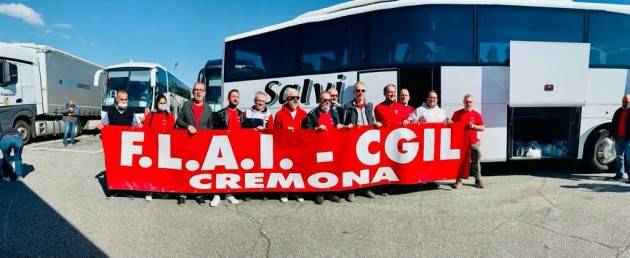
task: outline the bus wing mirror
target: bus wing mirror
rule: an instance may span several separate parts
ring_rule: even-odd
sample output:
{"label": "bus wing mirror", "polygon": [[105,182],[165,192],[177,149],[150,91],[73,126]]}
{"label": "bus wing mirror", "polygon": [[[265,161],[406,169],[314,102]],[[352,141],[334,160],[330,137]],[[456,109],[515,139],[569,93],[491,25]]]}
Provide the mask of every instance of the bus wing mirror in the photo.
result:
{"label": "bus wing mirror", "polygon": [[101,75],[105,74],[104,73],[104,70],[100,69],[102,70],[98,70],[95,72],[93,85],[94,87],[98,87],[100,82]]}
{"label": "bus wing mirror", "polygon": [[156,87],[157,83],[156,84],[157,76],[157,70],[158,69],[154,68],[151,70],[150,79],[150,86],[152,87]]}

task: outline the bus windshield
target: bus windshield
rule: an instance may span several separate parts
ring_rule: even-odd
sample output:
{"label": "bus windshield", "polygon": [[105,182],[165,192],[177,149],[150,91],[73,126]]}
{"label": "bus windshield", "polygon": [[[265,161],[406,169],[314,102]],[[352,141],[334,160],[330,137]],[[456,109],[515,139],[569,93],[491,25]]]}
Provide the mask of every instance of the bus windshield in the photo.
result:
{"label": "bus windshield", "polygon": [[105,106],[114,104],[114,100],[118,91],[122,89],[128,91],[128,107],[150,107],[152,96],[152,88],[150,82],[150,69],[144,69],[140,70],[134,69],[136,70],[112,70],[108,71],[108,80],[103,99],[103,105]]}

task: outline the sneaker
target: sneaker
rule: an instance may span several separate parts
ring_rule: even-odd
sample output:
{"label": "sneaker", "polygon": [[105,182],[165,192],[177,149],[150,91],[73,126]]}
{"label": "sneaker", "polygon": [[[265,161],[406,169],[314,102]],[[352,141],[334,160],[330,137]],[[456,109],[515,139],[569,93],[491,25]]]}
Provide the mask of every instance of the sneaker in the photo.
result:
{"label": "sneaker", "polygon": [[239,200],[235,198],[232,194],[226,194],[226,200],[232,204],[239,204]]}
{"label": "sneaker", "polygon": [[288,202],[288,194],[286,193],[282,193],[280,197],[280,201],[284,203]]}
{"label": "sneaker", "polygon": [[476,180],[475,183],[475,187],[480,188],[478,189],[483,189],[484,187],[484,185],[482,181],[480,180]]}
{"label": "sneaker", "polygon": [[185,205],[186,201],[186,197],[185,195],[181,195],[178,197],[177,204],[179,207],[183,207]]}
{"label": "sneaker", "polygon": [[145,201],[149,202],[152,201],[152,194],[151,192],[147,192],[145,196]]}
{"label": "sneaker", "polygon": [[352,192],[348,194],[346,198],[347,201],[350,202],[354,202],[355,200],[355,196],[354,192]]}
{"label": "sneaker", "polygon": [[10,178],[8,177],[2,177],[2,180],[9,182],[10,180]]}
{"label": "sneaker", "polygon": [[366,196],[371,199],[374,199],[378,196],[370,190],[367,190],[366,192]]}
{"label": "sneaker", "polygon": [[462,180],[458,179],[456,181],[452,186],[452,188],[456,189],[462,186]]}
{"label": "sneaker", "polygon": [[621,176],[619,175],[614,175],[616,176],[609,178],[612,180],[622,180],[624,178],[622,174]]}
{"label": "sneaker", "polygon": [[338,203],[342,200],[335,194],[330,194],[329,196],[329,200],[336,203]]}
{"label": "sneaker", "polygon": [[221,200],[220,195],[216,194],[213,197],[213,198],[210,203],[210,207],[216,207],[220,204]]}
{"label": "sneaker", "polygon": [[17,182],[23,181],[23,177],[22,176],[18,176],[16,179]]}
{"label": "sneaker", "polygon": [[197,196],[195,199],[198,205],[201,206],[205,206],[206,203],[204,197],[202,196]]}
{"label": "sneaker", "polygon": [[304,202],[304,199],[302,195],[298,193],[296,193],[295,196],[296,200],[301,203],[302,202]]}
{"label": "sneaker", "polygon": [[67,142],[66,144],[65,142],[63,145],[64,148],[67,148],[68,146]]}
{"label": "sneaker", "polygon": [[324,202],[324,196],[320,194],[317,194],[315,197],[315,198],[314,202],[319,205],[323,204]]}

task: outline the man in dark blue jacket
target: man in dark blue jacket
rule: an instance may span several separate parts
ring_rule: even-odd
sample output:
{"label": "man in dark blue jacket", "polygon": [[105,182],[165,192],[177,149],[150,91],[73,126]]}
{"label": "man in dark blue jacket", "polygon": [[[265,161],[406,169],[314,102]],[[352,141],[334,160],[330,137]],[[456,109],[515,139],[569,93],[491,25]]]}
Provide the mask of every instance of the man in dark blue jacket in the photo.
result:
{"label": "man in dark blue jacket", "polygon": [[[622,99],[622,106],[614,112],[612,123],[610,138],[615,141],[616,161],[615,171],[616,173],[613,179],[618,180],[623,180],[623,173],[622,166],[626,173],[630,176],[630,137],[630,94],[626,94]],[[630,179],[626,182],[630,183]]]}

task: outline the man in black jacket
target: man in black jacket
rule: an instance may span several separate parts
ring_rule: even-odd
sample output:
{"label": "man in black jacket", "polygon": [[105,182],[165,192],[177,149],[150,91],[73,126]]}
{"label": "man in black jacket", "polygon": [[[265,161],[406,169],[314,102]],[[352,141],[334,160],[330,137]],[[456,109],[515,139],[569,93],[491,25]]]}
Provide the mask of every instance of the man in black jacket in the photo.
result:
{"label": "man in black jacket", "polygon": [[[209,105],[205,103],[206,87],[204,83],[199,82],[194,84],[193,89],[193,100],[184,102],[184,103],[178,115],[176,122],[176,126],[181,129],[186,129],[190,135],[196,134],[199,129],[213,129],[212,116],[212,110]],[[187,196],[182,194],[178,198],[177,202],[179,206],[184,206]],[[197,203],[201,206],[206,205],[203,196],[197,196],[196,199]]]}
{"label": "man in black jacket", "polygon": [[[319,106],[310,111],[307,115],[302,121],[302,128],[307,129],[314,129],[323,131],[334,130],[334,128],[340,129],[344,128],[343,124],[339,123],[339,118],[337,112],[331,108],[332,99],[330,93],[325,92],[321,94],[319,102]],[[324,197],[321,193],[317,193],[315,197],[315,204],[321,205],[324,201]],[[340,198],[334,194],[329,194],[328,196],[331,201],[336,202],[340,202]]]}
{"label": "man in black jacket", "polygon": [[227,101],[228,99],[228,106],[222,109],[216,113],[214,129],[241,129],[244,122],[244,117],[243,112],[239,109],[237,107],[239,103],[240,95],[239,91],[237,89],[233,89],[228,92]]}
{"label": "man in black jacket", "polygon": [[[622,106],[616,110],[613,116],[611,130],[610,138],[615,141],[616,160],[615,175],[612,179],[619,180],[623,180],[623,170],[630,176],[630,137],[630,95],[625,95],[622,99]],[[630,183],[630,179],[626,182]]]}
{"label": "man in black jacket", "polygon": [[[214,129],[223,129],[236,130],[241,129],[244,122],[244,116],[242,111],[237,108],[239,103],[240,95],[238,90],[233,89],[228,92],[227,101],[228,99],[228,106],[222,109],[215,114],[215,120]],[[220,195],[215,194],[212,199],[210,203],[210,207],[217,207],[221,200]],[[238,204],[239,200],[235,198],[233,194],[226,194],[224,198],[233,204]]]}
{"label": "man in black jacket", "polygon": [[140,123],[132,110],[128,109],[128,95],[127,91],[121,89],[117,91],[116,96],[115,103],[109,107],[104,115],[101,120],[101,122],[97,125],[98,129],[102,130],[106,125],[118,125],[137,126],[141,126],[141,123]]}

